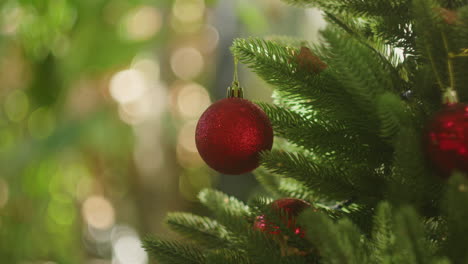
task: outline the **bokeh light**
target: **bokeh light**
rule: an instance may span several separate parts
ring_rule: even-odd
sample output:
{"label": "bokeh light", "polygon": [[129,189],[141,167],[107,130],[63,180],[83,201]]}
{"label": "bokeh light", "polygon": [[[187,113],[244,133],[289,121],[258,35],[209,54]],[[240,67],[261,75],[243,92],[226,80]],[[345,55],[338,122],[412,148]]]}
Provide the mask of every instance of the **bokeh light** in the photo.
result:
{"label": "bokeh light", "polygon": [[180,165],[187,168],[192,168],[202,166],[203,162],[197,150],[195,140],[195,133],[197,121],[193,120],[195,121],[190,121],[185,123],[179,131],[178,139],[176,148],[177,158]]}
{"label": "bokeh light", "polygon": [[84,202],[82,207],[82,211],[83,217],[86,222],[87,223],[94,228],[99,229],[105,229],[109,228],[114,224],[115,220],[115,214],[114,209],[111,203],[105,198],[101,196],[92,196],[87,198]]}
{"label": "bokeh light", "polygon": [[179,78],[184,80],[188,80],[196,78],[200,74],[203,69],[204,65],[204,61],[203,57],[200,52],[200,51],[192,47],[184,47],[178,49],[172,54],[170,59],[171,67],[175,75]]}
{"label": "bokeh light", "polygon": [[18,89],[11,92],[6,99],[6,101],[4,105],[5,112],[7,116],[10,120],[14,122],[18,122],[24,119],[28,113],[29,107],[29,101],[27,96],[22,90],[18,90]]}
{"label": "bokeh light", "polygon": [[55,224],[68,226],[72,224],[75,219],[76,215],[75,208],[71,199],[52,199],[49,204],[48,209],[48,214],[51,219],[55,222]]}
{"label": "bokeh light", "polygon": [[200,51],[204,53],[205,54],[211,53],[215,50],[218,45],[220,36],[218,31],[214,26],[206,24],[202,29],[200,33],[199,47]]}
{"label": "bokeh light", "polygon": [[182,117],[187,118],[198,118],[206,109],[210,105],[211,101],[208,93],[206,89],[202,86],[196,83],[187,83],[185,84],[177,85],[177,87],[173,90],[173,94],[175,107],[177,111]]}
{"label": "bokeh light", "polygon": [[148,88],[145,78],[143,73],[135,69],[128,69],[118,72],[111,78],[109,90],[111,95],[113,99],[120,103],[128,103],[138,99],[145,93]]}
{"label": "bokeh light", "polygon": [[197,150],[195,142],[195,133],[197,122],[195,121],[189,121],[191,122],[186,122],[179,131],[178,142],[183,149],[189,152],[197,152]]}
{"label": "bokeh light", "polygon": [[173,6],[173,13],[174,17],[181,21],[185,23],[190,23],[195,22],[201,19],[203,15],[205,6],[203,0],[176,0]]}
{"label": "bokeh light", "polygon": [[[85,232],[86,238],[89,241],[85,241],[88,242],[100,244],[107,244],[111,241],[111,236],[112,228],[102,229],[95,228],[90,225],[88,225]],[[101,248],[99,246],[96,248],[98,252]]]}
{"label": "bokeh light", "polygon": [[142,247],[142,242],[136,233],[131,227],[125,226],[116,226],[113,230],[111,235],[113,252],[113,264],[125,264],[129,263],[136,264],[145,264],[148,262],[148,258],[147,254]]}
{"label": "bokeh light", "polygon": [[211,103],[210,90],[215,90],[214,83],[228,81],[223,74],[212,76],[219,68],[233,63],[223,55],[227,50],[216,52],[220,43],[226,44],[239,32],[244,32],[245,22],[234,23],[237,2],[230,9],[218,8],[216,1],[193,0],[144,1],[107,0],[95,1],[45,0],[41,1],[0,0],[0,58],[0,153],[3,169],[0,178],[0,242],[10,243],[12,247],[0,247],[1,263],[78,263],[91,264],[148,263],[148,257],[141,247],[141,235],[146,234],[160,234],[169,232],[161,223],[167,211],[184,208],[197,211],[188,201],[195,201],[200,188],[213,187],[217,173],[206,166],[196,149],[194,135],[197,119]]}
{"label": "bokeh light", "polygon": [[24,12],[23,11],[20,7],[14,4],[10,4],[10,5],[6,7],[3,11],[2,13],[0,10],[0,33],[7,35],[14,35],[17,31],[20,25],[22,17]]}
{"label": "bokeh light", "polygon": [[125,28],[126,34],[128,39],[136,41],[142,41],[147,40],[151,38],[157,34],[160,30],[162,25],[162,16],[159,10],[154,7],[143,5],[145,6],[140,6],[130,12],[125,18]]}
{"label": "bokeh light", "polygon": [[32,137],[40,139],[45,138],[50,135],[53,131],[55,127],[55,119],[52,111],[47,108],[43,107],[36,110],[29,116],[28,121],[28,129]]}
{"label": "bokeh light", "polygon": [[146,78],[153,81],[159,81],[160,77],[160,66],[157,60],[145,55],[141,55],[141,57],[137,56],[133,62],[131,68],[137,70],[142,73],[145,77]]}
{"label": "bokeh light", "polygon": [[158,117],[164,110],[166,106],[166,100],[167,94],[165,85],[161,83],[154,83],[144,95],[140,97],[136,100],[124,103],[119,106],[119,115],[122,120],[128,124],[132,125],[136,125],[141,123],[147,120]]}

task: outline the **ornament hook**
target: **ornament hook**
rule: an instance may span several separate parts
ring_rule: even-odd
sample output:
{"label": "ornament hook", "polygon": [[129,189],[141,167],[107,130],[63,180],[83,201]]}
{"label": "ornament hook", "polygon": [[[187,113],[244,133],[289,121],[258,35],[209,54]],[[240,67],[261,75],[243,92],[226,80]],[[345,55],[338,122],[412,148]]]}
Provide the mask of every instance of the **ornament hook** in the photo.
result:
{"label": "ornament hook", "polygon": [[452,87],[448,87],[445,92],[444,92],[442,97],[443,101],[443,105],[444,104],[450,105],[455,104],[459,102],[457,93]]}
{"label": "ornament hook", "polygon": [[234,72],[233,81],[231,85],[231,86],[228,87],[227,92],[227,98],[243,98],[243,90],[239,83],[238,78],[238,61],[237,57],[234,57]]}

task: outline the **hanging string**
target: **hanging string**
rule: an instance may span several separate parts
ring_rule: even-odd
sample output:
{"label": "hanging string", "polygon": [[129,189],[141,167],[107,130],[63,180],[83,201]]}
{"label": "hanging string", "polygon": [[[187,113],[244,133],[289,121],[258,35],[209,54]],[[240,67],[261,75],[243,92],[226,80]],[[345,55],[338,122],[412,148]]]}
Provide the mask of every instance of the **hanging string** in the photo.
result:
{"label": "hanging string", "polygon": [[239,83],[238,80],[238,61],[237,57],[234,56],[234,73],[233,82],[237,84]]}
{"label": "hanging string", "polygon": [[455,56],[450,50],[450,49],[447,38],[444,32],[442,32],[442,37],[445,49],[446,49],[447,53],[447,67],[449,78],[449,80],[450,86],[444,91],[442,100],[444,104],[450,104],[457,103],[458,99],[456,90],[455,86],[456,86],[454,71],[454,65],[453,60]]}

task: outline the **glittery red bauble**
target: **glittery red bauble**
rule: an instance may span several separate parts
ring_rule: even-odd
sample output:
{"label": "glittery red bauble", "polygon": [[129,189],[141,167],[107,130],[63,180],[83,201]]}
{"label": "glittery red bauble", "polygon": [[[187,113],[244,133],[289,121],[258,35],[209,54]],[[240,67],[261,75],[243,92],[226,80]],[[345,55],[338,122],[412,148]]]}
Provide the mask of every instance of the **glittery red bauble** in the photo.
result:
{"label": "glittery red bauble", "polygon": [[[275,200],[271,205],[281,218],[282,222],[291,230],[297,235],[301,237],[305,237],[305,232],[302,227],[296,225],[296,217],[304,210],[311,205],[305,201],[300,199],[290,198],[282,198],[284,199]],[[281,232],[279,227],[272,223],[267,220],[265,214],[257,217],[254,223],[254,228],[272,234],[280,234]],[[286,214],[281,217],[281,211],[282,211]]]}
{"label": "glittery red bauble", "polygon": [[259,153],[264,150],[270,150],[273,142],[273,132],[271,124],[267,116],[258,106],[247,100],[239,98],[227,98],[218,101],[211,105],[203,114],[198,122],[196,130],[196,145],[199,152],[204,161],[212,168],[222,173],[234,175],[249,172],[259,166]]}
{"label": "glittery red bauble", "polygon": [[428,125],[427,141],[426,145],[427,149],[427,154],[444,176],[447,177],[455,170],[464,172],[468,172],[468,105],[459,103],[457,104],[447,105],[444,109],[437,113],[435,115]]}

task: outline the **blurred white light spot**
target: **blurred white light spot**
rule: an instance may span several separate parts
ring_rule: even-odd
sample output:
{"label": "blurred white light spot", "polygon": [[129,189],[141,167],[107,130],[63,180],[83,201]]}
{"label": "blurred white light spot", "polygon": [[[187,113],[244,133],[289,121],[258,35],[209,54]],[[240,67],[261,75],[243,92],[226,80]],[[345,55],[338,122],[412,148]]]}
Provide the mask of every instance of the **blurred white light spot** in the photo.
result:
{"label": "blurred white light spot", "polygon": [[190,83],[185,85],[184,85],[179,89],[177,90],[176,99],[176,103],[177,109],[180,115],[187,118],[198,118],[203,112],[210,104],[210,98],[208,93],[204,87],[198,84],[194,83]]}
{"label": "blurred white light spot", "polygon": [[152,59],[146,58],[140,58],[142,59],[138,59],[133,62],[131,68],[139,71],[144,74],[146,78],[154,81],[158,81],[160,77],[160,66],[158,62]]}
{"label": "blurred white light spot", "polygon": [[106,229],[101,229],[93,228],[92,226],[88,225],[87,228],[87,232],[85,233],[92,241],[100,243],[107,243],[110,241],[111,235],[111,230],[110,228]]}
{"label": "blurred white light spot", "polygon": [[185,123],[181,129],[180,128],[178,139],[178,143],[186,150],[190,152],[197,152],[197,150],[195,142],[195,133],[197,122],[195,121],[192,121]]}
{"label": "blurred white light spot", "polygon": [[176,0],[173,7],[173,13],[176,18],[181,21],[187,23],[194,22],[201,19],[203,15],[205,6],[203,0]]}
{"label": "blurred white light spot", "polygon": [[9,189],[8,184],[5,180],[0,178],[0,209],[4,207],[7,203],[9,198]]}
{"label": "blurred white light spot", "polygon": [[163,112],[166,106],[166,89],[164,85],[160,83],[155,83],[148,92],[136,100],[126,103],[121,104],[119,107],[119,114],[121,119],[128,124],[133,125],[141,124],[142,122],[156,118]]}
{"label": "blurred white light spot", "polygon": [[202,56],[200,52],[196,49],[192,47],[184,47],[186,48],[181,48],[175,51],[172,55],[170,61],[172,70],[176,76],[180,78],[185,80],[189,80],[194,78],[198,76],[201,72],[204,65],[204,61]]}
{"label": "blurred white light spot", "polygon": [[140,71],[133,69],[128,69],[119,72],[114,75],[111,79],[110,84],[110,93],[113,99],[120,103],[127,103],[138,99],[145,93],[148,88],[146,82],[144,75]]}
{"label": "blurred white light spot", "polygon": [[219,42],[219,33],[217,29],[214,26],[210,25],[205,25],[201,33],[200,34],[201,38],[202,38],[200,42],[200,50],[204,53],[209,53],[215,50]]}
{"label": "blurred white light spot", "polygon": [[15,6],[15,5],[8,7],[8,4],[7,6],[0,14],[3,18],[0,22],[0,32],[6,35],[12,35],[16,33],[20,25],[25,12],[19,7]]}
{"label": "blurred white light spot", "polygon": [[91,196],[85,200],[83,204],[82,211],[84,219],[88,224],[94,228],[101,229],[106,229],[110,227],[114,224],[115,219],[115,215],[114,208],[108,200],[101,196]]}
{"label": "blurred white light spot", "polygon": [[179,132],[177,145],[176,150],[177,158],[180,165],[187,168],[193,168],[201,166],[204,163],[198,152],[196,146],[195,140],[196,120],[185,123]]}
{"label": "blurred white light spot", "polygon": [[141,6],[136,9],[130,12],[130,14],[126,17],[126,21],[125,26],[127,35],[129,39],[137,41],[141,41],[146,40],[154,36],[161,29],[162,23],[162,16],[159,10],[153,7],[149,6]]}
{"label": "blurred white light spot", "polygon": [[120,226],[115,228],[114,229],[112,234],[113,254],[113,263],[120,264],[146,264],[148,261],[148,257],[146,253],[142,247],[142,242],[139,238],[135,231],[129,227]]}

